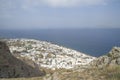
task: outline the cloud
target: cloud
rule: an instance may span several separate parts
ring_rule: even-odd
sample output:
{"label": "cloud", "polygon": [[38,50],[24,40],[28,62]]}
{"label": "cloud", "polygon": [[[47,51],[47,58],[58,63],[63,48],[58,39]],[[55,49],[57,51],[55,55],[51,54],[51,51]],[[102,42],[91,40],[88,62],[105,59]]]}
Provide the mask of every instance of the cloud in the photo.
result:
{"label": "cloud", "polygon": [[54,7],[69,7],[78,6],[82,6],[95,5],[101,5],[102,3],[102,5],[106,4],[106,0],[41,0],[43,3],[49,6]]}
{"label": "cloud", "polygon": [[106,4],[108,0],[0,0],[0,8],[7,8],[14,7],[18,7],[22,6],[20,7],[25,9],[29,8],[38,7],[45,6],[57,8],[58,7],[68,7],[83,6],[89,6],[98,5],[102,5]]}
{"label": "cloud", "polygon": [[49,6],[54,7],[65,7],[78,6],[92,5],[94,5],[105,4],[105,0],[41,0],[43,3]]}
{"label": "cloud", "polygon": [[107,1],[109,0],[21,0],[25,3],[24,4],[25,9],[27,6],[31,7],[29,6],[36,7],[36,6],[39,7],[43,6],[56,7],[54,8],[61,7],[70,7],[83,6],[88,6],[99,5],[103,5],[107,4]]}

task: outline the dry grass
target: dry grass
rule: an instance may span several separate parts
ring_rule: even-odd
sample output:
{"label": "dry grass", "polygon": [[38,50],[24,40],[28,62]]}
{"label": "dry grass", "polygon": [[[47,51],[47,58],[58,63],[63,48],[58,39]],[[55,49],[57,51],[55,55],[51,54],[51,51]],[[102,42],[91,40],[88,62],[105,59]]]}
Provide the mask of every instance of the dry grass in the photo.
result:
{"label": "dry grass", "polygon": [[59,75],[61,79],[62,80],[120,80],[120,66],[108,66],[110,67],[106,67],[102,69],[95,68],[89,69],[84,70],[86,71],[81,72],[79,71],[80,70],[76,71],[63,72]]}
{"label": "dry grass", "polygon": [[88,69],[84,70],[86,71],[80,72],[79,70],[73,71],[74,70],[69,70],[61,69],[53,71],[52,70],[48,70],[47,72],[48,74],[46,76],[42,77],[25,78],[18,78],[4,79],[0,79],[1,80],[56,80],[55,77],[57,77],[57,80],[120,80],[120,66],[111,66],[101,69],[96,68]]}
{"label": "dry grass", "polygon": [[0,80],[43,80],[42,77],[35,77],[31,78],[7,78],[9,79],[5,78],[1,79]]}
{"label": "dry grass", "polygon": [[106,69],[102,71],[104,71],[103,74],[104,75],[105,75],[107,80],[120,80],[120,66],[111,66]]}

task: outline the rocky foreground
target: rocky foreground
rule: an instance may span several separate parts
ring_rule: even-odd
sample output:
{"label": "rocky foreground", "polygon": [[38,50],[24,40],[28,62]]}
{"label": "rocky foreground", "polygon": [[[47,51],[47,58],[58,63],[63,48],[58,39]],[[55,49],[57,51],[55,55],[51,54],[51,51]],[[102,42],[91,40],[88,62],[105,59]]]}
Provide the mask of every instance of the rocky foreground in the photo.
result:
{"label": "rocky foreground", "polygon": [[120,47],[113,47],[111,51],[107,54],[103,56],[101,56],[98,58],[97,58],[90,63],[92,67],[95,66],[93,67],[102,68],[109,66],[111,66],[120,65]]}
{"label": "rocky foreground", "polygon": [[[107,54],[97,58],[93,57],[77,51],[60,46],[43,41],[41,41],[30,39],[5,39],[1,41],[0,42],[0,80],[119,80],[120,78],[120,47],[113,47],[113,49]],[[28,78],[20,78],[22,77],[30,77]],[[8,78],[9,79],[4,79],[4,78]]]}
{"label": "rocky foreground", "polygon": [[45,75],[45,72],[39,70],[39,68],[38,68],[34,66],[34,67],[27,64],[13,56],[10,52],[9,48],[6,44],[5,42],[0,41],[0,78],[10,78],[15,77],[13,78],[22,77],[35,77],[36,75],[36,77],[40,76]]}

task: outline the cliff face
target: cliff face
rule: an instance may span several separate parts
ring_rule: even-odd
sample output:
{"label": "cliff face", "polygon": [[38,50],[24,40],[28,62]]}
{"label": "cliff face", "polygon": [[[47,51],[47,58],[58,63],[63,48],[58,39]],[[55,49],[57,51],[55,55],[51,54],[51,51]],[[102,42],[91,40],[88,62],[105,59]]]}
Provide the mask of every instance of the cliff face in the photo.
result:
{"label": "cliff face", "polygon": [[91,64],[93,66],[95,66],[99,68],[104,68],[106,66],[111,66],[112,64],[112,66],[116,65],[120,65],[120,47],[113,47],[111,51],[106,55],[100,57],[92,61]]}
{"label": "cliff face", "polygon": [[29,65],[21,61],[16,58],[11,54],[9,49],[5,42],[1,41],[0,42],[0,78],[5,78],[20,77],[31,77],[44,75],[45,73],[39,70],[38,68],[32,67]]}

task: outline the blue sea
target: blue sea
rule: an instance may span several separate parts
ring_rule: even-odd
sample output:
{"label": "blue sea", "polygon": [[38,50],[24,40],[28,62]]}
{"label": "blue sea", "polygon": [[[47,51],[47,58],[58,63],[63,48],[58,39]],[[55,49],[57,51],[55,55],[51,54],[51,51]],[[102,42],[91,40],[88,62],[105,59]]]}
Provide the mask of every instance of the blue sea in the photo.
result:
{"label": "blue sea", "polygon": [[113,29],[42,29],[34,30],[36,29],[30,30],[0,30],[0,37],[3,38],[26,38],[35,39],[39,40],[46,41],[63,46],[85,53],[89,55],[98,57],[102,55],[106,54],[110,51],[112,47],[116,46],[120,46],[120,29],[118,28],[119,29],[115,28],[117,29],[111,28]]}

